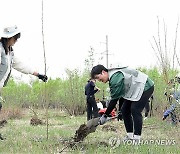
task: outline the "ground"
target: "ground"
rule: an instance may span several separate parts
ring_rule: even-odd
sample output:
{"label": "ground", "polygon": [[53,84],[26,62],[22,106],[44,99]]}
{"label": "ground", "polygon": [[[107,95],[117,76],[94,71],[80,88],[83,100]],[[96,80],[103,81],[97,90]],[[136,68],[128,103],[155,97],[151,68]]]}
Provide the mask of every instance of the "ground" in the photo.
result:
{"label": "ground", "polygon": [[88,135],[84,138],[82,142],[74,143],[73,137],[75,136],[76,131],[82,124],[86,123],[86,115],[79,116],[75,117],[73,116],[69,116],[63,112],[58,110],[49,110],[48,114],[49,119],[48,120],[49,124],[48,129],[48,136],[47,133],[47,126],[45,123],[46,119],[45,110],[37,111],[38,118],[42,120],[44,124],[35,126],[31,125],[30,122],[32,117],[32,113],[28,110],[24,110],[22,118],[18,119],[8,119],[6,124],[2,127],[0,132],[6,139],[0,142],[0,153],[7,154],[11,153],[15,154],[26,153],[36,154],[55,153],[86,153],[91,154],[98,153],[121,153],[128,154],[136,153],[134,154],[145,153],[156,153],[160,154],[169,153],[180,153],[180,125],[174,126],[167,121],[162,121],[161,118],[153,117],[149,118],[144,121],[142,139],[142,143],[139,145],[134,145],[130,142],[122,142],[122,138],[126,135],[124,127],[123,121],[117,122],[119,121],[114,120],[105,124],[106,125],[98,126],[96,132],[92,133]]}

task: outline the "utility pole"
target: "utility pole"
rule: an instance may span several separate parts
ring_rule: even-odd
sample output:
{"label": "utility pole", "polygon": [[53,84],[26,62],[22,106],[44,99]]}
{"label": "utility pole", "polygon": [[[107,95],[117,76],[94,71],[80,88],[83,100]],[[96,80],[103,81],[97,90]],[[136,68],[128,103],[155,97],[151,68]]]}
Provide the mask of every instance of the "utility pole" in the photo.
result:
{"label": "utility pole", "polygon": [[108,51],[108,36],[106,34],[106,66],[108,69],[108,54],[109,56]]}
{"label": "utility pole", "polygon": [[108,45],[108,35],[106,35],[106,42],[99,42],[102,43],[106,45],[106,50],[100,54],[105,54],[106,56],[106,67],[109,68],[109,55],[111,55],[113,54],[109,54]]}

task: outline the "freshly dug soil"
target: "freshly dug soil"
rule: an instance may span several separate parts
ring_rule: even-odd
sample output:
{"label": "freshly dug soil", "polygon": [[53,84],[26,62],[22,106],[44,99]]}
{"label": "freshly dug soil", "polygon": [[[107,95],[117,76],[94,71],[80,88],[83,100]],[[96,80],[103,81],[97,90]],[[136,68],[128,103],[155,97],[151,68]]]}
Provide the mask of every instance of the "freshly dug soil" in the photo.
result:
{"label": "freshly dug soil", "polygon": [[98,125],[99,119],[100,118],[94,118],[92,119],[87,122],[87,124],[83,124],[80,126],[78,130],[77,129],[74,137],[74,141],[76,142],[83,141],[86,136],[91,133],[95,132],[97,127],[99,124]]}
{"label": "freshly dug soil", "polygon": [[73,139],[74,139],[74,143],[75,142],[83,141],[86,136],[90,133],[89,130],[89,129],[86,124],[82,124],[79,128],[78,131],[77,129],[75,135]]}
{"label": "freshly dug soil", "polygon": [[32,119],[31,117],[30,124],[34,126],[40,125],[43,125],[44,123],[44,122],[36,117],[33,117]]}

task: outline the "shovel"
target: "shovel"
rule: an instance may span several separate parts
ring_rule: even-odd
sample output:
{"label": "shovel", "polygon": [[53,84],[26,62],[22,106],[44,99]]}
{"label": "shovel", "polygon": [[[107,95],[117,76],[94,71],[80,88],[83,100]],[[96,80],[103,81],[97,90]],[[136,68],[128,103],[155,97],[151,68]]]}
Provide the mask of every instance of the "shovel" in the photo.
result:
{"label": "shovel", "polygon": [[[83,141],[84,138],[89,134],[95,132],[98,125],[100,125],[99,121],[100,117],[96,118],[95,118],[88,121],[87,124],[82,124],[76,132],[74,138],[73,138],[75,142]],[[118,117],[119,116],[114,116],[116,117],[106,117],[108,118],[107,121],[109,121]]]}
{"label": "shovel", "polygon": [[[88,129],[89,133],[95,132],[98,125],[100,125],[99,121],[100,117],[96,118],[94,118],[88,121],[86,125]],[[117,118],[119,116],[114,116],[116,117],[107,117],[107,121],[110,121]]]}

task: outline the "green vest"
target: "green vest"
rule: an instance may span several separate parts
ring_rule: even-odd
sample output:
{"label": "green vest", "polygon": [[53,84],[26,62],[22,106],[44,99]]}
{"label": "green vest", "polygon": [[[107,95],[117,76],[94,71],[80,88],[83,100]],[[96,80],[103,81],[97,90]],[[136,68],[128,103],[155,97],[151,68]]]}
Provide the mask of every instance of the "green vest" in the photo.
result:
{"label": "green vest", "polygon": [[[126,67],[122,68],[117,68],[109,69],[108,71],[110,83],[111,85],[109,86],[115,89],[111,89],[111,92],[117,93],[116,92],[120,94],[121,93],[122,97],[125,99],[133,101],[137,101],[140,99],[145,88],[146,80],[147,82],[148,77],[147,75],[137,70]],[[120,72],[123,74],[124,78],[119,80],[119,76],[114,74],[118,73],[116,72]],[[114,83],[118,83],[115,85],[113,85],[113,82],[112,80],[116,80]],[[120,85],[122,87],[123,84],[123,87],[124,88],[118,89]],[[117,90],[121,90],[121,92],[117,92],[119,91]],[[123,79],[123,83],[122,82]],[[115,97],[117,97],[116,95]]]}

